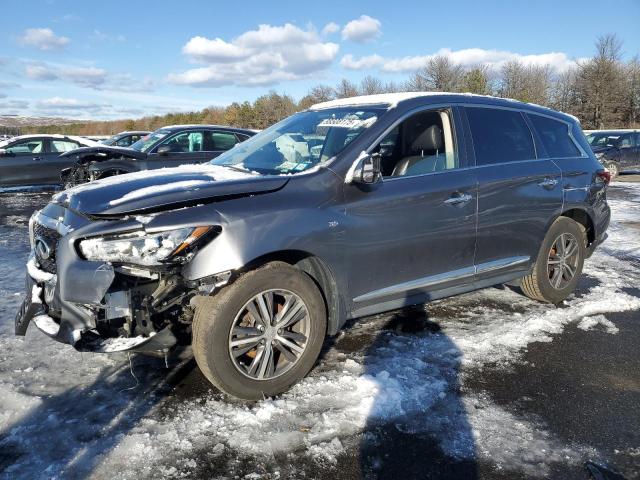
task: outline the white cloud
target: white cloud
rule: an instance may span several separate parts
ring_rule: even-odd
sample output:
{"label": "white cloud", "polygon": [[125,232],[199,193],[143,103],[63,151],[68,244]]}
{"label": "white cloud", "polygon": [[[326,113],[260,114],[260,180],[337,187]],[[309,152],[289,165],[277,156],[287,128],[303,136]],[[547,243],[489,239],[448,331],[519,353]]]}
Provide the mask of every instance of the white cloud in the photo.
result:
{"label": "white cloud", "polygon": [[67,37],[60,36],[56,36],[50,28],[28,28],[23,33],[23,35],[18,39],[21,44],[34,47],[44,51],[51,51],[64,49],[70,41]]}
{"label": "white cloud", "polygon": [[379,55],[375,54],[361,57],[357,59],[350,54],[346,54],[341,60],[340,63],[342,67],[351,70],[366,70],[379,67],[384,64],[385,58]]}
{"label": "white cloud", "polygon": [[378,20],[367,15],[363,15],[355,20],[348,22],[342,30],[342,35],[343,39],[359,42],[366,42],[372,40],[380,35],[381,31],[381,22]]}
{"label": "white cloud", "polygon": [[210,39],[200,36],[193,37],[184,46],[182,50],[193,62],[204,65],[181,73],[169,74],[168,81],[177,84],[199,86],[250,85],[268,85],[282,81],[299,79],[327,68],[336,57],[339,49],[338,44],[321,41],[317,32],[312,26],[305,30],[289,23],[282,26],[260,25],[257,30],[248,31],[229,41],[219,38]]}
{"label": "white cloud", "polygon": [[30,64],[25,67],[25,73],[27,77],[33,80],[50,81],[57,79],[58,75],[51,69],[41,64]]}
{"label": "white cloud", "polygon": [[134,91],[147,91],[154,88],[153,82],[149,79],[140,80],[136,79],[130,74],[110,73],[104,69],[91,66],[78,66],[62,64],[42,62],[32,62],[25,65],[25,74],[29,79],[41,81],[50,81],[59,80],[69,82],[82,87],[97,90]]}
{"label": "white cloud", "polygon": [[126,38],[123,34],[114,35],[108,34],[101,31],[95,28],[93,32],[89,38],[94,41],[114,43],[122,43],[126,42]]}
{"label": "white cloud", "polygon": [[323,27],[322,32],[323,35],[330,35],[335,33],[339,31],[340,30],[340,26],[336,23],[334,22],[330,22]]}
{"label": "white cloud", "polygon": [[68,98],[55,96],[35,102],[35,109],[40,114],[59,116],[78,117],[83,117],[99,115],[105,116],[112,112],[113,107],[109,104],[86,101],[82,101],[75,98]]}
{"label": "white cloud", "polygon": [[387,58],[376,55],[372,55],[356,58],[351,55],[345,55],[340,62],[344,68],[354,70],[364,70],[377,68],[384,72],[392,73],[409,72],[414,71],[426,65],[429,60],[440,55],[446,56],[455,64],[469,67],[473,66],[482,65],[492,70],[498,70],[510,61],[519,61],[526,65],[550,65],[555,72],[562,72],[575,65],[576,61],[568,57],[564,52],[553,52],[525,55],[513,52],[496,50],[488,50],[477,48],[454,50],[443,48],[432,54],[420,56],[410,56],[394,58]]}

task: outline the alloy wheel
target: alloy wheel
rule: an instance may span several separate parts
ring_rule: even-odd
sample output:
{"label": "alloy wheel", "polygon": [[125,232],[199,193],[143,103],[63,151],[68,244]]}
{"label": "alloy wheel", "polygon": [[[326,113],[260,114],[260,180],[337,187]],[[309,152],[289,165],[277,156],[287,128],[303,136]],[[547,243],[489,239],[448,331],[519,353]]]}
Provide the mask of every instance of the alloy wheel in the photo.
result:
{"label": "alloy wheel", "polygon": [[243,375],[256,380],[270,380],[283,374],[296,365],[306,349],[310,332],[310,320],[307,307],[300,297],[292,292],[279,289],[262,291],[249,300],[236,315],[229,334],[229,354],[234,365]]}
{"label": "alloy wheel", "polygon": [[562,233],[554,241],[549,252],[547,263],[548,276],[552,287],[558,290],[564,289],[572,280],[575,277],[579,260],[579,255],[580,251],[578,241],[574,235],[570,233]]}

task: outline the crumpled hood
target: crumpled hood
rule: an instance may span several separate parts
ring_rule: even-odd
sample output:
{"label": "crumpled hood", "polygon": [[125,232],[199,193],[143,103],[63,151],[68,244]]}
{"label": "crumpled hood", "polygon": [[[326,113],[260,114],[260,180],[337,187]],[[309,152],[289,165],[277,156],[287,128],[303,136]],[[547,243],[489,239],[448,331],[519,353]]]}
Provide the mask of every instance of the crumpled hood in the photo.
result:
{"label": "crumpled hood", "polygon": [[136,213],[155,211],[228,197],[252,195],[278,190],[286,185],[289,179],[284,176],[267,176],[237,171],[225,167],[208,165],[189,165],[145,171],[105,178],[64,191],[54,196],[53,201],[78,212],[90,215],[119,216]]}
{"label": "crumpled hood", "polygon": [[143,159],[147,157],[147,154],[130,148],[113,146],[101,145],[103,146],[87,147],[81,147],[61,154],[60,157],[75,158],[77,162],[82,163],[84,158],[88,158],[88,161],[103,161],[115,158],[126,157],[137,159]]}

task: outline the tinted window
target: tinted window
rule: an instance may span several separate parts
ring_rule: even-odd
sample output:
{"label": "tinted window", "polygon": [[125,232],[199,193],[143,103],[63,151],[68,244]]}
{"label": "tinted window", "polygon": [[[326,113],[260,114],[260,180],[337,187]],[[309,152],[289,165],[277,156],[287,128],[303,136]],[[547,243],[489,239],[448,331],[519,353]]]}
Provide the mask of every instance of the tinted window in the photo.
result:
{"label": "tinted window", "polygon": [[75,142],[70,141],[66,140],[51,140],[50,147],[51,145],[51,152],[56,153],[61,153],[76,149],[80,146]]}
{"label": "tinted window", "polygon": [[536,158],[531,132],[520,112],[508,110],[484,108],[466,108],[473,141],[477,165],[482,165],[532,159]]}
{"label": "tinted window", "polygon": [[228,150],[234,146],[238,142],[236,137],[233,133],[229,132],[206,132],[205,150],[209,151],[213,151]]}
{"label": "tinted window", "polygon": [[178,134],[165,141],[162,145],[166,145],[171,148],[170,152],[179,153],[189,153],[202,151],[203,135],[201,131],[192,131]]}
{"label": "tinted window", "polygon": [[7,152],[15,154],[29,154],[42,153],[44,152],[43,143],[42,139],[36,139],[32,138],[17,142],[10,146],[6,148]]}
{"label": "tinted window", "polygon": [[630,134],[624,134],[620,139],[618,146],[622,148],[624,147],[628,147],[632,146],[632,135]]}
{"label": "tinted window", "polygon": [[566,123],[542,116],[529,114],[529,118],[538,133],[547,152],[551,158],[577,157],[581,155],[579,150],[569,135],[568,125]]}

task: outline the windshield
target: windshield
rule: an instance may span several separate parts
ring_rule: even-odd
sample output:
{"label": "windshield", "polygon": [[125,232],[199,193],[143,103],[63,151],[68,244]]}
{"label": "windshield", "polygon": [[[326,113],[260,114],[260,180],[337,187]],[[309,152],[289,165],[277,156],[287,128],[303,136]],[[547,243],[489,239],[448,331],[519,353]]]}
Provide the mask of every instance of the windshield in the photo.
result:
{"label": "windshield", "polygon": [[141,152],[146,152],[154,145],[163,138],[167,136],[171,131],[167,129],[160,129],[143,137],[139,140],[127,147]]}
{"label": "windshield", "polygon": [[616,146],[620,139],[621,134],[605,133],[592,133],[587,136],[587,140],[590,145],[595,147],[600,146]]}
{"label": "windshield", "polygon": [[378,107],[343,107],[331,109],[302,112],[287,118],[228,151],[211,161],[212,164],[233,167],[268,175],[274,175],[298,173],[330,159],[339,153],[365,130],[373,124],[386,109]]}

